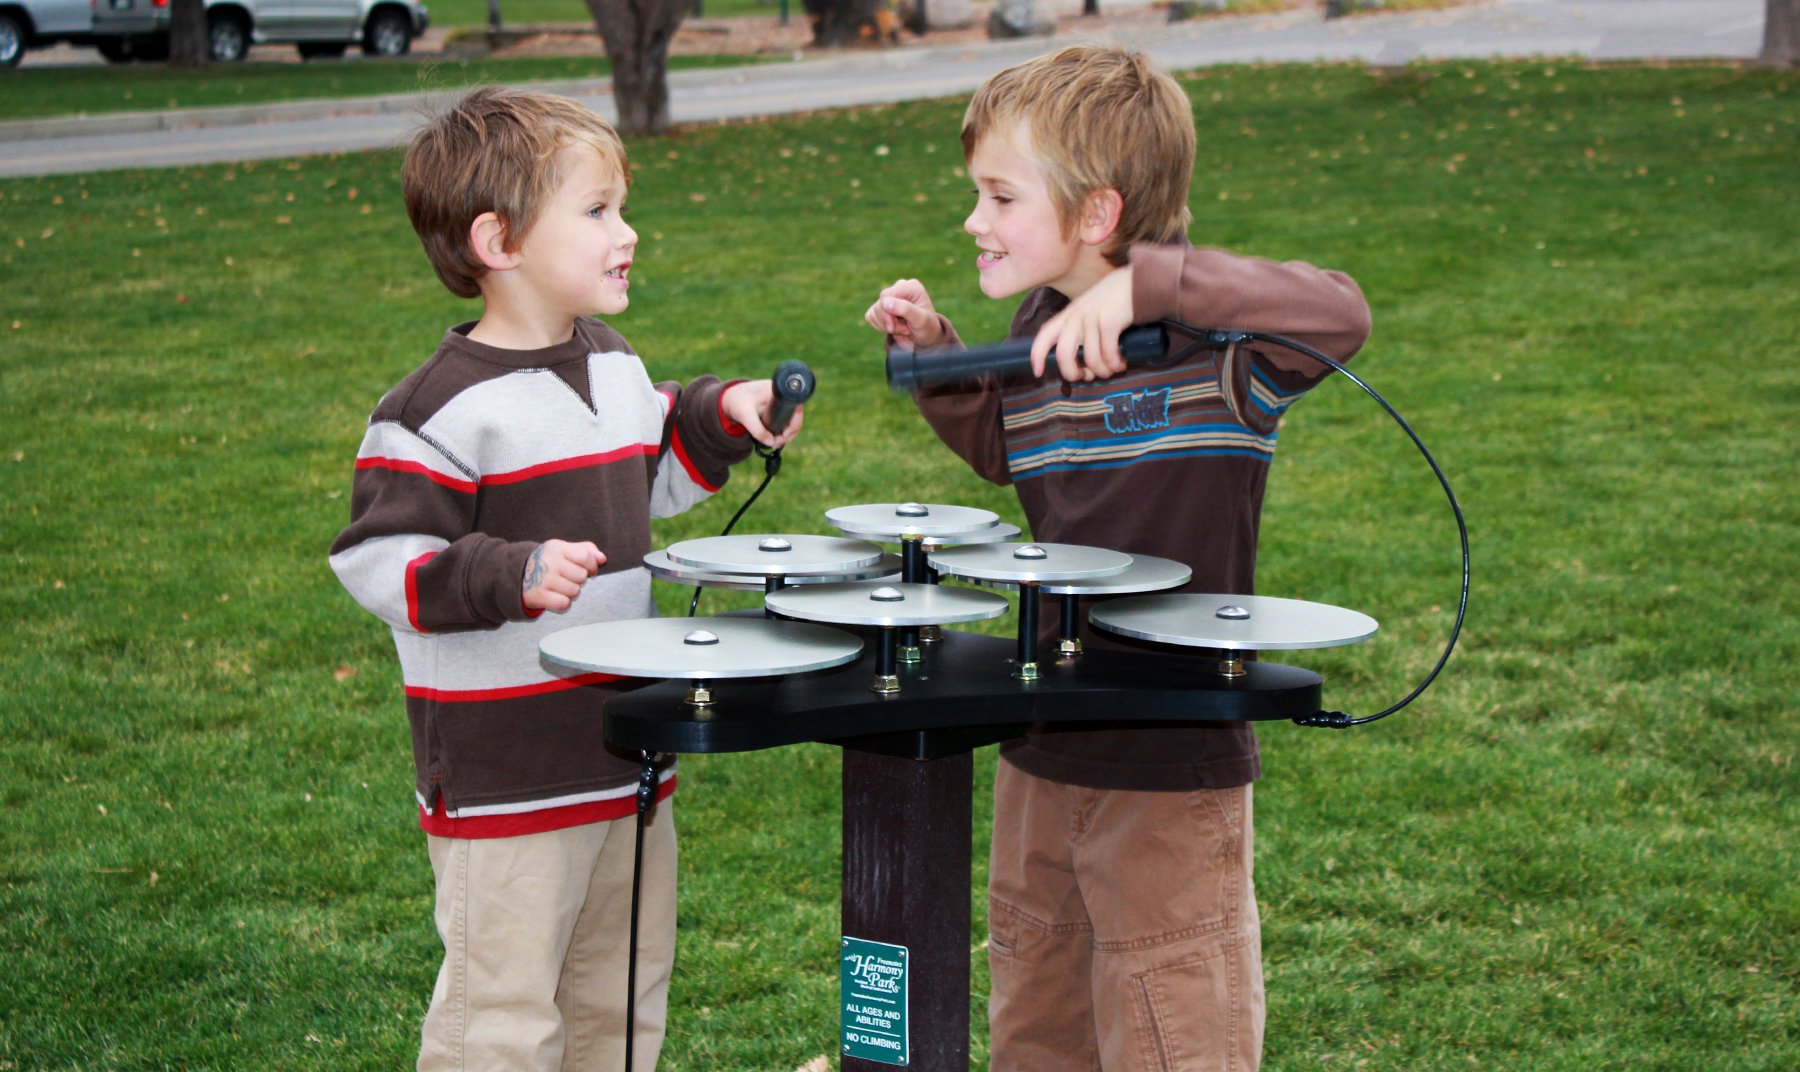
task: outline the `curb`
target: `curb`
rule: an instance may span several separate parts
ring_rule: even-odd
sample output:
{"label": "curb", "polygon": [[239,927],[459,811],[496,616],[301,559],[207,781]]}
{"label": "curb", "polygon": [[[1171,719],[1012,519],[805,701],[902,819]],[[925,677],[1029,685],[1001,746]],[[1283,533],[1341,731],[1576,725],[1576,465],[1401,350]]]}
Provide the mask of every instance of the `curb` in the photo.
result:
{"label": "curb", "polygon": [[[0,121],[0,143],[66,137],[158,132],[348,116],[423,113],[461,94],[467,87],[376,96],[92,114]],[[844,71],[899,70],[944,60],[1017,51],[1022,60],[1042,50],[1051,37],[1031,37],[945,45],[923,45],[800,59],[778,59],[733,67],[700,67],[669,71],[670,89],[696,84],[743,84]],[[611,95],[611,76],[586,79],[509,83],[576,97]]]}

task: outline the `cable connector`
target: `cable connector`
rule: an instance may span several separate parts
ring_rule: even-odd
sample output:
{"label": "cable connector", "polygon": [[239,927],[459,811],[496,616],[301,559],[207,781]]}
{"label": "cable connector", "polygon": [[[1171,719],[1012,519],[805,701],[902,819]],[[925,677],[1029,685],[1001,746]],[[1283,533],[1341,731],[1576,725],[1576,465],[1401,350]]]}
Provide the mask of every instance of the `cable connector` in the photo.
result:
{"label": "cable connector", "polygon": [[1346,713],[1339,711],[1320,711],[1313,714],[1293,719],[1295,724],[1309,727],[1339,729],[1345,729],[1354,725],[1354,720]]}
{"label": "cable connector", "polygon": [[658,763],[661,759],[661,753],[646,751],[641,752],[643,765],[640,771],[636,797],[637,814],[644,815],[649,811],[654,801],[659,779]]}
{"label": "cable connector", "polygon": [[754,449],[755,453],[765,461],[765,476],[771,478],[776,475],[780,470],[782,458],[782,448],[771,449],[761,444],[757,444]]}

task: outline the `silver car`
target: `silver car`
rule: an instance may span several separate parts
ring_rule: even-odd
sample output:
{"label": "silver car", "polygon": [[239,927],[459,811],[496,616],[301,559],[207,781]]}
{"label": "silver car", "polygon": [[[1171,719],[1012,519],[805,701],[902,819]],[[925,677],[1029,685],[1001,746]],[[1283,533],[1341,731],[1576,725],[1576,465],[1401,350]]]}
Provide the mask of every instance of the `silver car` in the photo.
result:
{"label": "silver car", "polygon": [[15,67],[21,60],[26,49],[47,46],[61,42],[84,44],[91,42],[91,0],[0,0],[0,68]]}
{"label": "silver car", "polygon": [[[208,0],[205,7],[210,58],[231,63],[243,59],[252,43],[293,43],[304,58],[341,56],[353,43],[372,56],[399,56],[408,52],[414,39],[429,26],[428,10],[415,0]],[[169,53],[170,0],[92,0],[94,43],[108,60],[165,59]]]}

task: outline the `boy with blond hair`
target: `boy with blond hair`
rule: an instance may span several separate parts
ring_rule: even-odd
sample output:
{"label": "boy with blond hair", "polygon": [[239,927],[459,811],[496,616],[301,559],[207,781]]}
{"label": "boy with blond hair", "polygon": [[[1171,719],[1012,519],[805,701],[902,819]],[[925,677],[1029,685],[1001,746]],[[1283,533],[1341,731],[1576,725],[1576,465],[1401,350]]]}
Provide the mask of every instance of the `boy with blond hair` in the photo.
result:
{"label": "boy with blond hair", "polygon": [[[799,416],[777,437],[762,422],[772,396],[770,381],[653,383],[627,341],[593,315],[625,312],[637,235],[621,216],[631,175],[624,148],[611,126],[567,98],[488,87],[472,92],[417,133],[406,153],[401,181],[407,210],[436,274],[455,295],[482,298],[481,318],[449,329],[433,356],[385,395],[372,414],[356,460],[350,523],[331,545],[331,565],[356,600],[391,626],[400,661],[416,771],[416,798],[436,883],[435,920],[446,952],[423,1026],[419,1070],[545,1070],[621,1067],[628,1031],[636,1030],[635,1069],[653,1070],[663,1037],[674,948],[676,843],[669,806],[652,809],[645,830],[636,1024],[625,1024],[638,758],[617,753],[602,739],[601,703],[629,683],[545,667],[536,652],[546,633],[599,621],[655,616],[643,555],[651,549],[650,519],[680,512],[716,491],[756,441],[780,447],[799,429]],[[657,800],[674,791],[674,769],[661,772]]]}
{"label": "boy with blond hair", "polygon": [[[1368,336],[1369,313],[1358,286],[1343,273],[1189,246],[1188,191],[1196,144],[1192,106],[1180,86],[1135,52],[1080,45],[1004,70],[980,87],[967,109],[961,139],[978,202],[964,224],[977,243],[981,292],[994,299],[1024,294],[1009,334],[1032,339],[1032,376],[927,389],[916,401],[938,436],[990,482],[1014,485],[1035,538],[1175,559],[1193,568],[1190,592],[1252,593],[1260,510],[1281,413],[1329,370],[1284,347],[1245,344],[1159,368],[1126,368],[1117,340],[1128,325],[1170,319],[1198,327],[1281,333],[1346,361]],[[991,1047],[993,1072],[1255,1068],[1260,1061],[1264,1016],[1259,920],[1252,877],[1252,792],[1261,764],[1250,723],[1108,722],[1036,725],[1025,738],[1003,744],[997,772],[990,886]],[[962,345],[920,281],[905,278],[884,289],[864,317],[894,345],[928,354]]]}

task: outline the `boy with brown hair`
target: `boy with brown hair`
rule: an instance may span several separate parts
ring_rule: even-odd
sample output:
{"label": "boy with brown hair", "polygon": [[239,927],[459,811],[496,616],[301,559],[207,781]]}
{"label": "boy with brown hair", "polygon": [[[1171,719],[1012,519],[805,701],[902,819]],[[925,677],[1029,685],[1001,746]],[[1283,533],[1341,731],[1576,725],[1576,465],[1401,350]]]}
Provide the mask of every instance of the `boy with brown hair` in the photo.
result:
{"label": "boy with brown hair", "polygon": [[[628,1030],[636,1030],[635,1069],[654,1069],[663,1036],[674,947],[676,842],[669,806],[653,808],[645,830],[636,1025],[625,1024],[638,759],[612,751],[602,737],[601,703],[629,682],[542,665],[537,646],[546,633],[594,622],[655,616],[643,555],[651,550],[650,518],[673,515],[714,493],[757,441],[780,447],[799,430],[799,414],[779,437],[763,426],[772,393],[770,381],[653,383],[625,338],[592,316],[625,311],[637,235],[621,216],[631,172],[615,131],[585,107],[561,97],[489,87],[473,91],[418,132],[406,152],[401,183],[409,215],[437,275],[454,294],[483,299],[480,319],[449,329],[433,356],[385,395],[372,414],[356,460],[350,523],[331,545],[331,565],[349,592],[391,626],[400,660],[415,763],[417,803],[436,883],[435,919],[446,952],[422,1031],[419,1070],[620,1068]],[[674,791],[674,769],[661,772],[657,800]]]}
{"label": "boy with brown hair", "polygon": [[[1015,486],[1035,538],[1175,559],[1193,568],[1190,592],[1252,593],[1261,502],[1282,412],[1329,370],[1281,346],[1241,345],[1165,367],[1129,369],[1119,355],[1118,338],[1128,325],[1170,319],[1198,327],[1279,333],[1347,361],[1370,331],[1367,303],[1350,277],[1297,262],[1278,263],[1188,245],[1188,191],[1196,144],[1192,105],[1179,85],[1137,53],[1078,45],[1000,72],[978,89],[965,115],[961,138],[978,202],[964,224],[977,243],[981,291],[993,299],[1024,294],[1009,335],[1032,338],[1033,376],[926,389],[917,404],[937,434],[987,480]],[[1261,766],[1250,723],[1102,722],[1035,726],[1026,737],[1001,746],[990,874],[991,1068],[996,1072],[1258,1067],[1264,1017],[1259,921],[1252,878],[1252,791]],[[962,345],[919,281],[905,278],[883,290],[864,318],[894,345],[929,353]],[[1057,377],[1043,375],[1053,347]]]}

